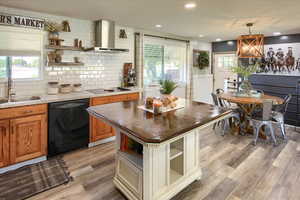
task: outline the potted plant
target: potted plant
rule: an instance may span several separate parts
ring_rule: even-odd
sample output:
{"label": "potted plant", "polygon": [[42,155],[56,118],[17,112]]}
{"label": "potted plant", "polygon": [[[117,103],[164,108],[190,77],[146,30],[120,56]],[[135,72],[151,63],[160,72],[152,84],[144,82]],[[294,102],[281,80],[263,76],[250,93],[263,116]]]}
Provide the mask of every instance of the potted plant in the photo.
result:
{"label": "potted plant", "polygon": [[251,94],[251,90],[253,90],[253,88],[249,80],[249,76],[257,71],[258,67],[257,64],[245,66],[238,64],[240,65],[231,68],[231,71],[238,74],[239,76],[243,77],[243,80],[239,88],[241,92],[246,94],[250,96]]}
{"label": "potted plant", "polygon": [[167,80],[160,80],[160,93],[163,95],[169,95],[178,87],[177,83],[171,80],[165,79]]}

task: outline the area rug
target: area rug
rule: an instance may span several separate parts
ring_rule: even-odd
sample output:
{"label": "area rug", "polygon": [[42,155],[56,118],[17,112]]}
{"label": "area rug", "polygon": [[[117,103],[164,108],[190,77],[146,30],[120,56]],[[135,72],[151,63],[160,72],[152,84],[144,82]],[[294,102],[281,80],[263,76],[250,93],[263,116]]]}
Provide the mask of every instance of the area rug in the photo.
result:
{"label": "area rug", "polygon": [[73,179],[69,174],[68,170],[62,158],[58,157],[56,158],[52,158],[48,160],[35,164],[23,167],[16,170],[0,174],[0,200],[22,200],[26,198],[30,197],[39,193],[45,191],[63,184],[67,183]]}

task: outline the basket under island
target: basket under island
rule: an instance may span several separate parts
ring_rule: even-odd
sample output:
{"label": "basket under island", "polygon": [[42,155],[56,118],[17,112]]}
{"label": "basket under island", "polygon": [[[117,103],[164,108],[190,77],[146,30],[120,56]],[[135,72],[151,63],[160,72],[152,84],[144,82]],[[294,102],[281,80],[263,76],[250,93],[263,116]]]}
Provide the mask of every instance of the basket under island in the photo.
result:
{"label": "basket under island", "polygon": [[185,101],[184,108],[156,115],[142,110],[137,107],[143,103],[140,101],[129,101],[89,107],[88,111],[90,115],[99,119],[110,125],[115,129],[116,135],[116,169],[113,181],[116,187],[130,200],[166,200],[170,199],[187,186],[196,180],[200,180],[202,173],[199,160],[200,160],[199,153],[200,148],[199,143],[199,134],[205,132],[209,126],[216,122],[225,118],[231,111],[227,110],[208,104],[196,102]]}

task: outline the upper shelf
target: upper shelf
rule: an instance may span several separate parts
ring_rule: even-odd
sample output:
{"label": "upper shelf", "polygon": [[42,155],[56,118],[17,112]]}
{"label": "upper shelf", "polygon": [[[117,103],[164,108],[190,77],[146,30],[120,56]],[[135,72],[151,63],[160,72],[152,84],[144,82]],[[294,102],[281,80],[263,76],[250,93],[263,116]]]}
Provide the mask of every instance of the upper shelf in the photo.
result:
{"label": "upper shelf", "polygon": [[57,63],[49,62],[48,61],[47,66],[82,66],[85,64],[81,62],[78,63],[72,62],[63,62]]}
{"label": "upper shelf", "polygon": [[77,51],[84,51],[84,48],[75,47],[71,46],[60,46],[50,45],[46,45],[47,50],[48,49],[61,50]]}

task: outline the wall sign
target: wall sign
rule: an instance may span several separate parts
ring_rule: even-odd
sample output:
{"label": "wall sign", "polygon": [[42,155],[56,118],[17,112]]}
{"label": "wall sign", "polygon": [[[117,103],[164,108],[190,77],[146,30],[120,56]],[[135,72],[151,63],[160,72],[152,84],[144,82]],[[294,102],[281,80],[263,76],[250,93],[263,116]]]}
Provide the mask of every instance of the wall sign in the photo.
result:
{"label": "wall sign", "polygon": [[15,15],[0,13],[0,24],[3,25],[8,25],[26,27],[38,29],[42,29],[44,28],[45,20],[40,19],[36,18],[28,17],[23,16]]}

